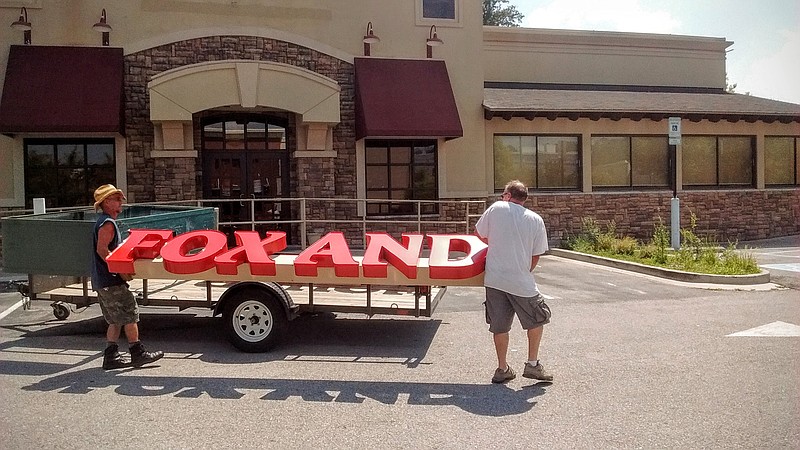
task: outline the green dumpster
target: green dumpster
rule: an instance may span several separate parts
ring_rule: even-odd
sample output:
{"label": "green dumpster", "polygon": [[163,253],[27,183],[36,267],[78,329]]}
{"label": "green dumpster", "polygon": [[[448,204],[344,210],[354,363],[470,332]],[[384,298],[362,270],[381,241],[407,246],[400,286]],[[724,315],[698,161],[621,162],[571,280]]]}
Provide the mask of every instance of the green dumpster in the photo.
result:
{"label": "green dumpster", "polygon": [[[58,275],[78,277],[89,277],[91,272],[93,245],[92,231],[98,216],[97,211],[82,211],[6,217],[2,219],[4,271],[15,273],[22,273],[42,275]],[[117,219],[124,240],[132,229],[143,228],[158,229],[171,229],[177,234],[198,229],[217,229],[217,215],[214,208],[156,205],[126,205]]]}

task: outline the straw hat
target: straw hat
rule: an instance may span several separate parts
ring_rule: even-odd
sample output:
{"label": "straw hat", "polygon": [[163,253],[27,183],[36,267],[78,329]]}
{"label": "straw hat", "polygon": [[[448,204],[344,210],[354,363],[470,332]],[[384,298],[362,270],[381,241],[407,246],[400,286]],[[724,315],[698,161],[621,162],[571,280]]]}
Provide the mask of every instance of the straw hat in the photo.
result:
{"label": "straw hat", "polygon": [[118,193],[122,195],[123,199],[126,198],[122,190],[117,188],[112,184],[106,184],[97,188],[94,192],[94,197],[95,201],[94,205],[94,209],[98,210],[101,204],[105,199],[114,194]]}

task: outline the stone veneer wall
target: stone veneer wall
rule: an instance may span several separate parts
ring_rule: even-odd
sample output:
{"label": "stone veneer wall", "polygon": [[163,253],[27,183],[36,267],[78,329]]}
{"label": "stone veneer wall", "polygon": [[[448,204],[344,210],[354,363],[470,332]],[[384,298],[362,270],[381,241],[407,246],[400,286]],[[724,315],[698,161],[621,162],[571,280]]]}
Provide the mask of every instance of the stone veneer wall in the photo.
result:
{"label": "stone veneer wall", "polygon": [[[296,148],[296,135],[292,134],[290,144],[295,143],[290,150],[290,197],[326,197],[339,196],[354,198],[356,193],[354,73],[352,64],[308,48],[278,40],[248,36],[211,36],[163,45],[125,56],[125,75],[124,86],[126,131],[127,141],[128,192],[135,202],[184,200],[197,198],[201,193],[202,167],[199,158],[150,158],[150,152],[153,148],[153,126],[149,119],[149,98],[146,85],[153,76],[170,69],[201,62],[237,59],[277,62],[302,67],[332,79],[341,86],[341,123],[334,128],[333,145],[338,154],[336,158],[294,158],[291,154]],[[199,132],[195,130],[195,143],[199,146]]]}
{"label": "stone veneer wall", "polygon": [[[697,219],[696,234],[716,239],[720,243],[761,239],[791,235],[800,233],[800,189],[782,189],[778,190],[743,190],[683,191],[678,194],[681,208],[681,228],[689,228],[691,216],[693,212]],[[620,235],[627,235],[646,241],[652,237],[654,226],[660,219],[669,228],[671,192],[602,193],[596,192],[587,194],[557,194],[537,193],[530,196],[526,206],[539,213],[545,221],[551,241],[558,243],[561,239],[580,232],[582,218],[591,217],[604,225],[613,220]]]}

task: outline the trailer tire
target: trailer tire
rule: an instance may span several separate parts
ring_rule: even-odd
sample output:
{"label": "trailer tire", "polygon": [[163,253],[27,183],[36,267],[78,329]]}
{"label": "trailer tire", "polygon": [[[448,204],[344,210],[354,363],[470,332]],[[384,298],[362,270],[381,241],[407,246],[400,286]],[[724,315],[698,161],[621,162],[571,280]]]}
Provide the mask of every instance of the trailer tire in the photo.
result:
{"label": "trailer tire", "polygon": [[70,309],[62,303],[56,303],[52,305],[53,310],[53,314],[56,319],[61,321],[65,320],[69,317],[70,313]]}
{"label": "trailer tire", "polygon": [[288,320],[283,305],[275,298],[262,290],[248,289],[242,289],[227,300],[223,312],[223,319],[228,337],[232,344],[239,350],[250,353],[265,352],[274,347],[284,335],[288,326]]}

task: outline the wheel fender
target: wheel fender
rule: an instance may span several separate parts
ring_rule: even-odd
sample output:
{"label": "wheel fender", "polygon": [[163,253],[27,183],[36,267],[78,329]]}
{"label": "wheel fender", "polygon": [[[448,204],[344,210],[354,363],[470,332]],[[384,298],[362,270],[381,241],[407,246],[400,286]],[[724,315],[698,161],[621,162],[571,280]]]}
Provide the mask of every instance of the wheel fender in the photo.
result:
{"label": "wheel fender", "polygon": [[290,296],[282,286],[272,282],[264,282],[249,281],[237,283],[223,292],[213,309],[213,315],[216,316],[222,314],[229,299],[242,290],[249,290],[260,291],[265,295],[279,300],[283,307],[288,320],[294,319],[297,315],[298,306],[295,305]]}

